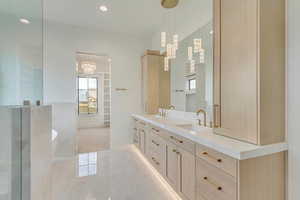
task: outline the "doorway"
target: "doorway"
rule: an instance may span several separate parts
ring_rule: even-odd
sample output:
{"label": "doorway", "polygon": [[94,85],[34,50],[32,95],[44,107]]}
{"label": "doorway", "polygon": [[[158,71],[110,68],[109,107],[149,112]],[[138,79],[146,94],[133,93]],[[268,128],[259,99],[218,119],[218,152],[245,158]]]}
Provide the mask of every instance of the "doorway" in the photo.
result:
{"label": "doorway", "polygon": [[93,152],[105,150],[110,148],[110,129],[111,107],[111,61],[108,56],[89,53],[78,52],[76,53],[77,91],[78,132],[77,137],[77,149],[78,153]]}

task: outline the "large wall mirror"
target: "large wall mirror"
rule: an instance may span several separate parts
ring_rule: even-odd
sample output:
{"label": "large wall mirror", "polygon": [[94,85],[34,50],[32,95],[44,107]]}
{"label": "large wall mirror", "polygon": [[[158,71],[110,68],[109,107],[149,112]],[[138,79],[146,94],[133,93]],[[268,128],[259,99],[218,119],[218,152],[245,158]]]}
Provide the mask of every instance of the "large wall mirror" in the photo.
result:
{"label": "large wall mirror", "polygon": [[176,7],[171,9],[162,8],[162,19],[158,31],[152,36],[152,46],[147,49],[159,50],[161,54],[169,58],[164,58],[164,71],[169,71],[170,75],[170,88],[159,94],[169,93],[170,98],[169,103],[175,110],[187,112],[195,112],[200,109],[204,109],[208,113],[208,117],[212,119],[213,101],[213,0],[191,0],[187,1],[180,1]]}

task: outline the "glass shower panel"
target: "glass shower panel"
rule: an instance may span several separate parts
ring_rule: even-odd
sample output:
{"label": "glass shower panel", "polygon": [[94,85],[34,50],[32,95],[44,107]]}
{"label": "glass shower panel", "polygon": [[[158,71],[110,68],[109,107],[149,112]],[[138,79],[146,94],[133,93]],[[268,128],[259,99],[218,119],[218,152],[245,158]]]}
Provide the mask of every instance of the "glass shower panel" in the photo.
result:
{"label": "glass shower panel", "polygon": [[43,13],[42,0],[1,0],[0,3],[0,91],[0,200],[21,200],[23,195],[21,182],[22,178],[21,139],[21,109],[15,105],[21,105],[25,99],[34,102],[38,100],[42,100],[43,87]]}
{"label": "glass shower panel", "polygon": [[42,100],[43,87],[43,17],[42,0],[1,0],[0,3],[0,66],[0,105],[21,105],[24,100],[30,100],[32,103],[38,100]]}

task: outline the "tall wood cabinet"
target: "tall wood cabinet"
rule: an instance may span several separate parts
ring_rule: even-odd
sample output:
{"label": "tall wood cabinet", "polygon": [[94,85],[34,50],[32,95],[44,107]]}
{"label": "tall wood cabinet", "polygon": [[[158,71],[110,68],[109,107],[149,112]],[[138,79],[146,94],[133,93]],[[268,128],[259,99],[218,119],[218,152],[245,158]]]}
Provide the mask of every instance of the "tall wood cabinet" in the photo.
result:
{"label": "tall wood cabinet", "polygon": [[154,114],[158,113],[158,108],[167,108],[170,104],[170,71],[164,71],[164,66],[163,64],[164,60],[164,56],[160,55],[160,51],[152,51],[148,50],[142,57],[142,103],[144,112],[148,114]]}
{"label": "tall wood cabinet", "polygon": [[215,107],[214,111],[216,124],[215,133],[251,143],[263,145],[280,142],[284,141],[285,135],[285,0],[214,0],[214,92],[214,101]]}

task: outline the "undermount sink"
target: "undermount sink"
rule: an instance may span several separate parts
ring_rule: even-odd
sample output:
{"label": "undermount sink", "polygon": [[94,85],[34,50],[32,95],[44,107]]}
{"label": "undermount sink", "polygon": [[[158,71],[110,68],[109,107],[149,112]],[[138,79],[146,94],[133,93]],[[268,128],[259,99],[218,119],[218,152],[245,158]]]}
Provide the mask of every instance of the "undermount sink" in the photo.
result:
{"label": "undermount sink", "polygon": [[209,129],[209,128],[193,124],[185,124],[183,125],[177,125],[177,127],[190,131],[200,132],[201,131]]}

